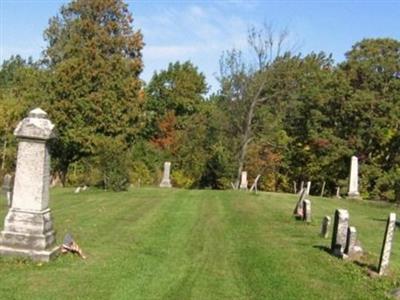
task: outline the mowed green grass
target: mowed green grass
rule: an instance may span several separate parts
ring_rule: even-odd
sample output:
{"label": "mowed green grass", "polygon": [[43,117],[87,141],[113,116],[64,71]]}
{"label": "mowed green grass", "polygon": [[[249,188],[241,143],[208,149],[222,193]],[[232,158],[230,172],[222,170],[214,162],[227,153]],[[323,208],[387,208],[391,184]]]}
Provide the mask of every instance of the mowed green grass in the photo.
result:
{"label": "mowed green grass", "polygon": [[[70,232],[87,255],[87,261],[72,255],[64,255],[49,263],[37,263],[22,259],[0,257],[0,299],[385,299],[387,292],[399,285],[400,263],[400,236],[396,236],[390,264],[391,275],[384,278],[368,277],[368,267],[331,257],[323,248],[330,246],[330,239],[323,239],[318,236],[322,217],[326,215],[332,216],[336,207],[349,209],[351,225],[356,226],[364,249],[368,254],[364,262],[377,265],[388,212],[400,212],[396,207],[360,201],[353,201],[311,197],[312,203],[313,222],[308,225],[293,219],[292,212],[297,199],[297,195],[266,193],[252,194],[240,191],[179,190],[175,189],[142,188],[120,193],[115,193],[92,189],[76,195],[72,189],[56,189],[51,191],[51,205],[59,244],[65,233]],[[3,221],[6,210],[3,197],[0,216]]]}

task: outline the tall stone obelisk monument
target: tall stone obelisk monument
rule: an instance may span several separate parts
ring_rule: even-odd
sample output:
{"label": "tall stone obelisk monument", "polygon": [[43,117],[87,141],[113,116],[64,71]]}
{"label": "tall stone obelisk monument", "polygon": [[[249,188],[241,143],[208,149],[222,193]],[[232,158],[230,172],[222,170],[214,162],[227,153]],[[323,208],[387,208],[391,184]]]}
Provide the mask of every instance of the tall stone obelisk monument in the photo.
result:
{"label": "tall stone obelisk monument", "polygon": [[48,141],[56,136],[54,126],[42,109],[38,108],[31,111],[28,116],[20,122],[14,132],[18,140],[18,146],[17,163],[14,184],[14,189],[12,205],[5,219],[4,226],[4,230],[0,234],[0,255],[7,255],[26,256],[39,261],[48,261],[58,252],[58,248],[55,244],[55,233],[52,222],[51,213],[48,206],[49,202],[50,168],[50,157],[48,147]]}
{"label": "tall stone obelisk monument", "polygon": [[358,159],[356,156],[352,156],[351,161],[350,173],[349,186],[348,197],[353,198],[359,198],[360,194],[359,195],[358,184]]}

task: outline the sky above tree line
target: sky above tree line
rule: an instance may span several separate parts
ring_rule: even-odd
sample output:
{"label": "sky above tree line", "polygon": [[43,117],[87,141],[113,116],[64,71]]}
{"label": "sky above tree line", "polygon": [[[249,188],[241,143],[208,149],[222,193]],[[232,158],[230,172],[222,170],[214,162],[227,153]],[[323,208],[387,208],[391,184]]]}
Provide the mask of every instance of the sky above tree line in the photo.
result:
{"label": "sky above tree line", "polygon": [[[134,18],[134,28],[142,31],[146,45],[143,50],[144,70],[141,76],[147,83],[155,71],[167,68],[169,62],[191,60],[205,74],[212,91],[216,91],[218,87],[216,77],[219,71],[219,59],[223,51],[234,48],[245,49],[247,31],[250,25],[260,26],[264,23],[272,24],[276,31],[286,28],[290,31],[287,47],[304,54],[322,51],[332,54],[337,63],[344,59],[345,52],[350,50],[354,43],[364,38],[390,37],[400,40],[400,1],[314,1],[310,0],[306,1],[227,1],[163,1],[143,0],[141,1],[127,1]],[[57,14],[62,4],[68,2],[57,0],[0,0],[0,62],[12,55],[20,54],[24,58],[31,56],[36,60],[47,45],[43,38],[43,32],[47,26],[49,18]]]}

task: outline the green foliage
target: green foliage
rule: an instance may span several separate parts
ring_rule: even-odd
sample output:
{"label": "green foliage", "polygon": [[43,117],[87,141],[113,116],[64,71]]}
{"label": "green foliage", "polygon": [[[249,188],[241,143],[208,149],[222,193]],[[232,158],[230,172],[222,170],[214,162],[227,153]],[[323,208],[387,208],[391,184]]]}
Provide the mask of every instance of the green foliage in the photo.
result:
{"label": "green foliage", "polygon": [[97,0],[91,1],[77,0],[63,6],[60,11],[60,15],[51,19],[48,28],[45,32],[45,37],[48,43],[44,60],[51,74],[50,82],[47,86],[49,95],[43,105],[56,125],[60,133],[58,145],[54,149],[54,155],[58,160],[56,168],[65,175],[69,164],[86,156],[90,156],[96,152],[97,140],[106,137],[118,138],[127,144],[131,144],[141,127],[141,108],[143,100],[139,93],[141,82],[138,77],[142,69],[141,51],[143,44],[141,32],[132,30],[132,17],[127,9],[127,5],[121,0]]}
{"label": "green foliage", "polygon": [[154,74],[147,87],[146,90],[149,99],[146,105],[148,111],[154,112],[158,115],[163,115],[167,110],[174,110],[177,116],[188,115],[192,114],[197,111],[197,106],[203,101],[203,97],[207,90],[207,86],[205,80],[205,76],[189,61],[182,63],[180,62],[170,63],[166,70]]}
{"label": "green foliage", "polygon": [[33,63],[31,59],[27,61],[17,55],[3,62],[0,69],[0,161],[0,176],[6,173],[13,172],[15,168],[16,152],[16,141],[13,135],[13,131],[20,120],[25,117],[27,112],[39,103],[38,99],[42,98],[44,93],[41,87],[46,72],[38,68],[37,64]]}
{"label": "green foliage", "polygon": [[103,138],[102,140],[98,140],[96,147],[98,149],[95,158],[97,167],[100,171],[103,179],[102,184],[105,189],[110,189],[114,191],[123,191],[127,190],[130,184],[130,176],[129,172],[131,168],[131,163],[128,158],[128,151],[124,147],[123,141],[109,138]]}
{"label": "green foliage", "polygon": [[155,183],[155,177],[144,162],[142,161],[137,160],[132,163],[132,169],[130,172],[130,181],[133,185],[137,186],[150,185]]}
{"label": "green foliage", "polygon": [[204,96],[207,91],[207,87],[204,75],[189,61],[182,63],[178,62],[170,63],[167,69],[154,74],[146,88],[146,94],[147,98],[146,105],[146,113],[148,116],[148,124],[145,129],[144,134],[148,137],[162,138],[162,128],[160,128],[160,120],[164,119],[167,114],[171,111],[180,121],[180,119],[198,112],[198,107],[204,99]]}
{"label": "green foliage", "polygon": [[179,170],[172,170],[171,175],[171,177],[172,183],[174,187],[183,188],[190,188],[192,187],[195,180],[188,174],[183,170],[177,169]]}
{"label": "green foliage", "polygon": [[[250,183],[260,174],[259,188],[271,191],[292,191],[293,182],[312,181],[312,193],[319,193],[324,181],[326,194],[334,195],[338,186],[343,196],[347,192],[350,156],[358,155],[360,164],[360,190],[363,198],[400,202],[400,135],[399,131],[400,107],[400,41],[388,38],[365,39],[356,43],[346,55],[345,61],[336,65],[331,56],[324,53],[298,54],[284,53],[269,43],[275,36],[271,27],[249,29],[249,46],[256,53],[257,67],[249,62],[240,50],[226,51],[221,58],[220,90],[207,98],[208,87],[204,76],[191,61],[170,63],[166,69],[155,73],[146,87],[141,81],[143,37],[139,31],[132,28],[133,20],[123,0],[75,0],[62,6],[59,15],[51,19],[44,35],[48,44],[41,61],[25,60],[17,55],[3,62],[0,71],[0,175],[15,170],[16,142],[12,131],[30,109],[39,106],[48,112],[50,118],[56,125],[60,138],[51,144],[52,175],[71,185],[97,185],[116,190],[126,189],[130,181],[135,185],[159,184],[164,161],[172,161],[173,181],[177,187],[227,189],[240,175],[239,170],[247,170]],[[288,34],[284,30],[279,38],[282,43]]]}

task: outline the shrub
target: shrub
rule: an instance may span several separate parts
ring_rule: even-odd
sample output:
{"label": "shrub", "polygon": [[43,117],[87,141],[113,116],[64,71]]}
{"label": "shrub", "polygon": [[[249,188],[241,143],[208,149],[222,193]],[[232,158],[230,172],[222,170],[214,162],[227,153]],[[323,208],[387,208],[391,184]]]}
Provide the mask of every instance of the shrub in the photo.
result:
{"label": "shrub", "polygon": [[106,189],[110,189],[114,191],[123,191],[128,189],[130,182],[129,170],[131,165],[124,143],[117,139],[107,138],[102,138],[102,140],[98,142],[98,151],[96,157],[96,164],[102,175],[103,187]]}
{"label": "shrub", "polygon": [[183,188],[191,188],[195,181],[192,177],[188,176],[183,170],[175,170],[173,171],[172,172],[171,177],[173,184],[173,186]]}

